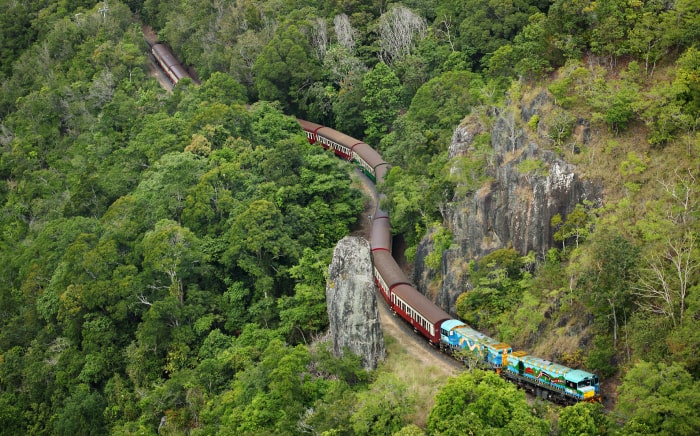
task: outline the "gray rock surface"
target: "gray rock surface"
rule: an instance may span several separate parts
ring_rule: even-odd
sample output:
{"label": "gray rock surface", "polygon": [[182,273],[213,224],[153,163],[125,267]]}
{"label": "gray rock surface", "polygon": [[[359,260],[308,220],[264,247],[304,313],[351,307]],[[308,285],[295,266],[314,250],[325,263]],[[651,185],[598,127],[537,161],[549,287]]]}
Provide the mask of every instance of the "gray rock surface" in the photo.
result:
{"label": "gray rock surface", "polygon": [[[554,151],[541,149],[537,144],[544,139],[523,124],[534,115],[544,118],[543,108],[550,103],[546,93],[541,93],[523,110],[518,121],[512,112],[503,111],[491,129],[491,144],[494,152],[486,169],[491,181],[472,194],[462,198],[456,198],[445,210],[445,225],[453,232],[453,247],[444,253],[438,290],[434,281],[438,271],[432,271],[425,265],[424,258],[432,251],[432,238],[429,232],[417,248],[414,270],[414,280],[419,290],[451,314],[456,315],[455,303],[458,296],[471,288],[467,264],[495,250],[511,246],[523,256],[532,250],[540,259],[555,243],[550,219],[558,214],[565,218],[578,204],[586,200],[597,206],[602,202],[602,186],[597,182],[581,179],[575,166],[566,162]],[[489,130],[474,116],[467,118],[455,131],[449,150],[451,158],[464,155],[470,152],[475,135]],[[574,137],[579,145],[584,146],[589,136],[586,120],[575,120]],[[541,161],[541,170],[524,173],[519,170],[519,165],[527,159]]]}
{"label": "gray rock surface", "polygon": [[329,276],[326,288],[327,307],[335,356],[340,356],[346,347],[354,354],[361,356],[363,367],[368,370],[375,369],[379,361],[384,360],[386,353],[383,335],[378,311],[369,242],[363,238],[355,237],[345,237],[336,245],[332,261],[329,267]]}

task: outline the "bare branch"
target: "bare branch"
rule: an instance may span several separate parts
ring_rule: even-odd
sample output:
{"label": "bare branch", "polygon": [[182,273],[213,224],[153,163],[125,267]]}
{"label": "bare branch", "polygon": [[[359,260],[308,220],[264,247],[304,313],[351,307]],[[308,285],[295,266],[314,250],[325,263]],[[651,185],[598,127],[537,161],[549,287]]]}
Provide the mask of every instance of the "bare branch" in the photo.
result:
{"label": "bare branch", "polygon": [[344,14],[341,14],[334,17],[334,29],[339,44],[343,47],[352,52],[355,47],[355,40],[357,36],[357,32],[350,23],[348,16]]}
{"label": "bare branch", "polygon": [[675,327],[676,324],[682,325],[686,307],[686,299],[689,287],[695,271],[700,265],[694,252],[696,248],[696,236],[691,233],[686,233],[681,241],[677,243],[667,241],[666,251],[662,254],[650,256],[647,260],[647,267],[639,279],[639,285],[635,289],[634,294],[642,298],[638,304],[640,309],[669,318]]}
{"label": "bare branch", "polygon": [[323,62],[325,56],[327,51],[328,45],[327,25],[323,18],[317,18],[311,30],[311,44],[314,50],[315,55],[319,61]]}
{"label": "bare branch", "polygon": [[142,294],[139,294],[137,297],[138,301],[143,304],[148,306],[152,306],[152,304],[149,300],[148,302],[148,298]]}
{"label": "bare branch", "polygon": [[380,17],[378,27],[380,50],[380,59],[389,65],[395,60],[399,60],[408,55],[414,47],[417,40],[425,36],[427,28],[426,20],[404,6],[395,6]]}
{"label": "bare branch", "polygon": [[668,211],[668,218],[673,222],[684,226],[689,224],[689,220],[694,210],[694,196],[697,190],[696,179],[690,170],[687,170],[687,175],[680,175],[678,169],[675,172],[674,180],[670,181],[660,180],[658,182],[664,189],[676,202],[681,210],[675,214],[673,210]]}

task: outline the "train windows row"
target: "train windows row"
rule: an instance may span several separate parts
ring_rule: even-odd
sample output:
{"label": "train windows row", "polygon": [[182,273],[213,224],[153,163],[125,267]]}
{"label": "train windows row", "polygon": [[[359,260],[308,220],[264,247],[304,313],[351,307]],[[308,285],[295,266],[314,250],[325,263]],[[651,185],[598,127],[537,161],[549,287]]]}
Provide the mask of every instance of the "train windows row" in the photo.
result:
{"label": "train windows row", "polygon": [[321,137],[321,142],[326,145],[336,150],[337,150],[346,155],[349,155],[350,151],[350,149],[335,142],[323,137]]}
{"label": "train windows row", "polygon": [[395,295],[397,294],[392,294],[392,297],[394,304],[401,308],[404,313],[408,314],[410,318],[417,322],[427,331],[432,333],[431,324],[411,307],[402,300]]}

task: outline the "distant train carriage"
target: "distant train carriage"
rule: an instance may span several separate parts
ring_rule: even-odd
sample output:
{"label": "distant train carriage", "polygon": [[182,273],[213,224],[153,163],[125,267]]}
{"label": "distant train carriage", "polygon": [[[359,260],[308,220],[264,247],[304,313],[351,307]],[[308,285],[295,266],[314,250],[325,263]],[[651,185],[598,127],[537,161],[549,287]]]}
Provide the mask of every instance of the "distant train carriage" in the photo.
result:
{"label": "distant train carriage", "polygon": [[384,182],[386,175],[391,168],[391,165],[387,163],[375,166],[375,180],[377,184]]}
{"label": "distant train carriage", "polygon": [[352,148],[357,144],[362,142],[350,136],[327,127],[322,127],[316,131],[317,140],[320,142],[325,149],[332,149],[335,154],[346,160],[352,160]]}
{"label": "distant train carriage", "polygon": [[391,252],[392,246],[392,241],[391,226],[388,214],[380,209],[376,209],[373,217],[372,218],[372,225],[370,233],[370,243],[372,252],[379,250],[383,250]]}
{"label": "distant train carriage", "polygon": [[317,131],[324,126],[301,119],[297,119],[305,133],[310,144],[315,144],[317,141]]}
{"label": "distant train carriage", "polygon": [[177,84],[181,80],[185,78],[191,78],[191,76],[167,46],[161,43],[158,43],[153,45],[151,50],[154,57],[166,75],[171,81],[173,84]]}

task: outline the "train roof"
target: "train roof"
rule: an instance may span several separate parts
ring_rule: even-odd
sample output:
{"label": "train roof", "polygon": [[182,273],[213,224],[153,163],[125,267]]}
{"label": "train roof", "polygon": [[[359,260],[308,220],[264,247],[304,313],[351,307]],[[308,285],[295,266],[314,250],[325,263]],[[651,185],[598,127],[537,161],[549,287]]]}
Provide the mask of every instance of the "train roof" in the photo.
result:
{"label": "train roof", "polygon": [[391,225],[388,216],[377,216],[375,215],[372,220],[372,225],[370,235],[371,251],[379,250],[386,250],[391,251],[392,244]]}
{"label": "train roof", "polygon": [[336,130],[328,127],[323,127],[317,130],[317,134],[322,136],[339,144],[350,148],[357,144],[363,142],[359,140]]}
{"label": "train roof", "polygon": [[361,142],[356,144],[353,148],[353,152],[357,153],[368,165],[374,169],[378,166],[386,163],[378,152],[364,142]]}
{"label": "train roof", "polygon": [[389,218],[389,216],[388,212],[381,209],[377,207],[375,210],[374,217],[374,219],[378,219]]}
{"label": "train roof", "polygon": [[461,321],[455,319],[451,319],[446,321],[442,324],[441,328],[448,331],[453,330],[453,329],[458,327],[465,326],[465,323]]}
{"label": "train roof", "polygon": [[575,383],[579,383],[587,379],[592,379],[596,377],[595,375],[589,372],[579,369],[574,369],[566,374],[566,379]]}
{"label": "train roof", "polygon": [[314,132],[323,127],[322,125],[318,124],[305,120],[301,119],[297,119],[303,130]]}
{"label": "train roof", "polygon": [[180,64],[179,60],[178,60],[167,46],[161,43],[153,45],[152,49],[154,53],[158,55],[166,66],[169,67]]}
{"label": "train roof", "polygon": [[385,162],[385,163],[377,165],[374,169],[375,171],[375,177],[377,181],[377,183],[383,182],[386,176],[386,175],[391,168],[391,165]]}
{"label": "train roof", "polygon": [[378,271],[387,286],[391,289],[400,284],[410,284],[409,280],[393,258],[390,251],[382,250],[377,250],[372,253],[375,267]]}
{"label": "train roof", "polygon": [[446,320],[451,319],[451,316],[432,302],[426,297],[415,289],[413,286],[402,284],[392,289],[392,292],[413,308],[417,312],[432,324],[437,325]]}
{"label": "train roof", "polygon": [[189,78],[191,77],[188,72],[182,65],[178,63],[170,66],[171,71],[177,76],[178,80],[180,80],[184,78]]}
{"label": "train roof", "polygon": [[576,370],[566,366],[538,357],[529,355],[519,356],[513,354],[510,356],[517,357],[525,363],[536,368],[546,371],[551,374],[562,375],[568,380],[577,383],[586,379],[595,377],[594,374],[581,370]]}
{"label": "train roof", "polygon": [[470,327],[463,323],[462,326],[455,326],[452,330],[462,336],[470,339],[473,341],[478,342],[484,345],[493,349],[500,349],[509,348],[510,346],[497,340],[490,337]]}

